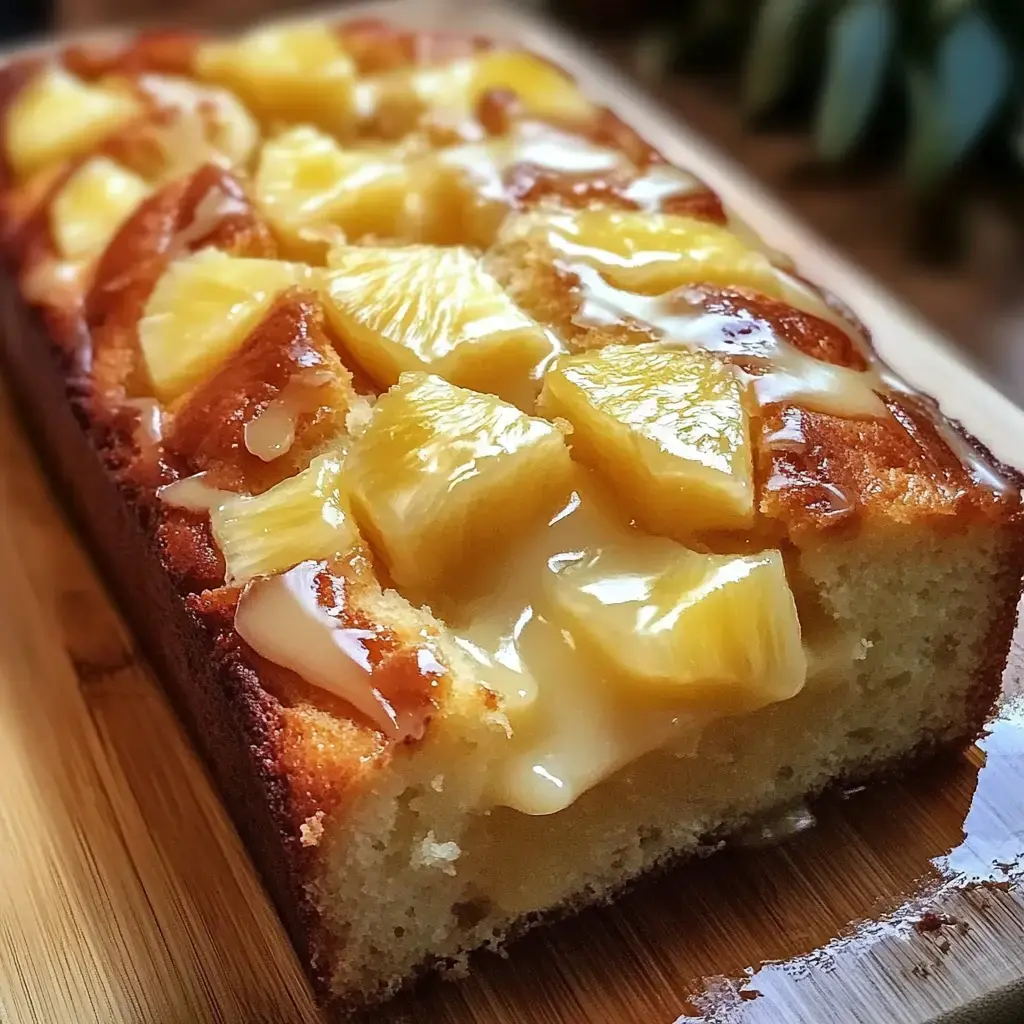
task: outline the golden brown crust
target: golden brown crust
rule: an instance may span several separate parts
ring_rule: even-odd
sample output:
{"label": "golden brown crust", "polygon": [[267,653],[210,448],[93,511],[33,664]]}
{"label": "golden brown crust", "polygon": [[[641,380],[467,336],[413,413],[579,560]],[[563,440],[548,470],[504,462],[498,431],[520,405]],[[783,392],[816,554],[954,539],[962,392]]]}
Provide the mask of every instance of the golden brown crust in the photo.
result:
{"label": "golden brown crust", "polygon": [[[313,456],[346,431],[345,419],[355,397],[351,374],[342,364],[325,330],[323,313],[314,294],[296,291],[284,294],[230,362],[190,393],[174,413],[172,426],[165,438],[166,449],[184,459],[189,472],[205,471],[212,487],[257,494],[303,469]],[[286,454],[269,462],[261,459],[247,449],[244,437],[245,425],[259,416],[276,397],[311,373],[318,374],[304,391],[305,402],[296,420],[295,439]]]}
{"label": "golden brown crust", "polygon": [[184,594],[200,593],[220,587],[225,575],[224,561],[212,538],[207,515],[186,509],[164,508],[161,513],[154,529],[154,541],[163,563],[179,591]]}
{"label": "golden brown crust", "polygon": [[981,521],[1007,522],[1018,514],[1019,502],[1012,488],[1000,495],[977,483],[919,403],[910,396],[883,398],[892,416],[874,419],[846,419],[789,405],[768,407],[762,422],[757,452],[762,514],[784,523],[791,538],[797,543],[823,530],[848,529],[864,518],[929,529],[961,530]]}
{"label": "golden brown crust", "polygon": [[[156,191],[123,225],[96,265],[89,288],[36,296],[31,312],[5,281],[5,344],[9,361],[41,433],[82,506],[110,572],[117,578],[138,631],[148,641],[198,743],[211,763],[305,961],[313,969],[328,942],[302,889],[317,853],[308,838],[323,815],[350,802],[392,753],[379,732],[338,698],[261,659],[243,643],[232,625],[239,591],[224,586],[224,564],[203,514],[170,507],[153,497],[159,485],[203,469],[218,487],[256,492],[272,486],[345,430],[345,415],[362,384],[343,366],[314,299],[296,291],[281,298],[232,363],[200,385],[174,409],[162,440],[144,437],[142,407],[129,403],[148,392],[138,348],[137,323],[156,282],[175,255],[211,246],[237,255],[275,257],[277,245],[237,176],[212,163]],[[797,544],[870,520],[930,529],[1015,522],[1020,502],[980,485],[954,452],[927,404],[910,397],[887,398],[889,419],[849,420],[788,406],[769,406],[759,424],[757,463],[762,515]],[[806,356],[860,370],[867,361],[848,333],[827,321],[747,290],[702,287],[688,295],[717,316],[734,344],[727,357],[743,363],[751,325],[776,332]],[[651,338],[641,324],[601,328],[579,322],[578,280],[533,249],[513,245],[491,261],[526,310],[560,330],[574,348]],[[79,161],[14,186],[0,165],[0,240],[26,299],[30,275],[40,276],[55,257],[48,216],[49,201]],[[324,569],[345,586],[332,588],[345,621],[378,637],[373,666],[376,683],[393,701],[423,702],[418,643],[370,615],[359,588],[381,586],[356,563]],[[362,72],[390,71],[413,63],[459,57],[488,44],[439,34],[416,34],[372,20],[337,27]],[[190,73],[198,36],[177,33],[144,35],[119,50],[73,47],[60,57],[71,71],[87,79],[152,72]],[[244,446],[244,427],[304,369],[326,371],[325,395],[300,417],[294,452],[279,464],[262,462]],[[1024,540],[1008,558],[987,659],[967,697],[964,740],[974,738],[994,700],[1013,622]],[[557,179],[535,168],[519,167],[508,185],[523,206],[555,195],[569,206],[600,199],[624,205],[615,181]],[[609,110],[579,130],[594,142],[619,148],[640,169],[665,158]],[[725,223],[721,201],[709,188],[668,199],[665,210]],[[503,132],[520,114],[510,98],[493,92],[482,98],[479,113],[488,131]],[[39,64],[31,58],[0,70],[0,114]],[[196,227],[197,212],[213,192],[231,199],[205,230]],[[107,150],[123,157],[142,137],[126,131]],[[426,714],[443,698],[431,693]],[[500,271],[515,266],[516,280]]]}

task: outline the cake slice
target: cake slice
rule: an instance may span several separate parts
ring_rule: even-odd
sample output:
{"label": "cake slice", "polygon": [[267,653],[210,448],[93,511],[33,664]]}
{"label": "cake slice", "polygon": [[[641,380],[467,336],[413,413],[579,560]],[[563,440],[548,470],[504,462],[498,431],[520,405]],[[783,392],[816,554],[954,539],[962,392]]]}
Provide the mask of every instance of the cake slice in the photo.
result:
{"label": "cake slice", "polygon": [[[879,364],[864,325],[731,221],[714,193],[584,96],[562,71],[519,51],[368,23],[265,26],[237,41],[145,37],[116,53],[81,48],[4,68],[0,223],[7,266],[4,344],[13,375],[137,627],[217,780],[323,1000],[343,1009],[375,1004],[429,968],[456,966],[555,914],[609,899],[643,873],[699,854],[828,787],[866,782],[977,738],[998,692],[1024,570],[1020,480]],[[196,144],[170,160],[167,126]]]}

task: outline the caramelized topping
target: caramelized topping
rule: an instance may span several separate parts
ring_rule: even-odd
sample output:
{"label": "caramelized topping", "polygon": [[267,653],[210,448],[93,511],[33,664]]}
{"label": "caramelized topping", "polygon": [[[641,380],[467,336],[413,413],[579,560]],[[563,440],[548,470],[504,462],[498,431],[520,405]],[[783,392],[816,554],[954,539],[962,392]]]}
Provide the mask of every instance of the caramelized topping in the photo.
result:
{"label": "caramelized topping", "polygon": [[97,269],[95,287],[88,301],[90,323],[99,325],[128,292],[150,290],[172,254],[213,247],[240,255],[257,257],[274,255],[267,228],[257,221],[251,204],[237,178],[224,168],[208,163],[185,179],[167,185],[141,204],[124,224],[104,253]]}
{"label": "caramelized topping", "polygon": [[655,296],[640,295],[609,285],[598,269],[584,263],[569,263],[569,267],[578,284],[579,302],[575,320],[582,325],[604,326],[626,324],[649,332],[649,337],[665,345],[720,352],[734,358],[739,365],[756,376],[755,390],[762,403],[796,402],[807,407],[845,417],[883,416],[886,410],[875,391],[888,389],[878,373],[853,371],[806,355],[774,330],[771,322],[755,316],[737,328],[735,317],[706,312],[702,291],[685,288]]}
{"label": "caramelized topping", "polygon": [[195,50],[202,37],[191,31],[144,31],[128,44],[87,43],[70,46],[62,55],[62,63],[72,73],[89,81],[113,74],[132,74],[151,72],[173,75],[187,75],[192,71]]}
{"label": "caramelized topping", "polygon": [[273,399],[252,419],[245,422],[243,432],[245,447],[250,453],[265,462],[271,462],[289,452],[295,441],[296,433],[301,417],[316,413],[324,403],[324,387],[332,383],[334,378],[330,371],[313,369],[301,371],[291,378],[277,397]]}
{"label": "caramelized topping", "polygon": [[758,477],[764,480],[760,507],[767,516],[785,522],[792,536],[849,523],[856,515],[912,522],[933,518],[951,518],[968,505],[982,515],[998,516],[1005,512],[1005,502],[1018,502],[1018,491],[1001,480],[974,449],[955,451],[947,444],[942,431],[911,395],[897,395],[884,399],[890,415],[876,419],[842,419],[795,407],[775,407],[766,411],[762,427],[764,442],[759,448]]}

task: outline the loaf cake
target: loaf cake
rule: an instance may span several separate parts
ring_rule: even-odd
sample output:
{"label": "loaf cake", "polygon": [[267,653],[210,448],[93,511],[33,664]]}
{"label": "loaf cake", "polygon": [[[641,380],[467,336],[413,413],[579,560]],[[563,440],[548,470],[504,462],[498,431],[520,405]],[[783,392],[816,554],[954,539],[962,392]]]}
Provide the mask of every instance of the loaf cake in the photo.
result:
{"label": "loaf cake", "polygon": [[3,68],[0,227],[5,258],[4,348],[18,396],[128,613],[209,765],[323,1000],[345,1007],[370,1006],[431,967],[454,968],[552,915],[609,899],[645,872],[708,850],[831,786],[860,783],[977,737],[995,700],[1015,618],[1023,565],[1019,479],[878,362],[864,324],[730,214],[710,188],[670,162],[554,65],[516,48],[365,22],[273,24],[227,40],[166,33],[24,57]]}

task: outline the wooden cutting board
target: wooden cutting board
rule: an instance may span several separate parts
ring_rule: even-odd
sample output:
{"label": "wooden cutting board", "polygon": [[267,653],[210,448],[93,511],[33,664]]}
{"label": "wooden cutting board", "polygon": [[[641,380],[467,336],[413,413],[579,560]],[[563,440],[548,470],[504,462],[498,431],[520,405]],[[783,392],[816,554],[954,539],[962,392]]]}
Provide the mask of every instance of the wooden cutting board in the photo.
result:
{"label": "wooden cutting board", "polygon": [[[318,1020],[308,989],[276,918],[209,783],[46,486],[5,394],[0,394],[0,851],[0,1019],[7,1024],[168,1024],[212,1021],[285,1024]],[[780,846],[731,852],[645,885],[619,904],[535,934],[514,947],[508,960],[483,956],[469,981],[430,983],[374,1021],[540,1023],[717,1021],[773,1022],[919,1022],[999,991],[1024,971],[1024,890],[1016,882],[1024,845],[1024,715],[1011,704],[980,747],[912,777],[820,806],[817,825]]]}

